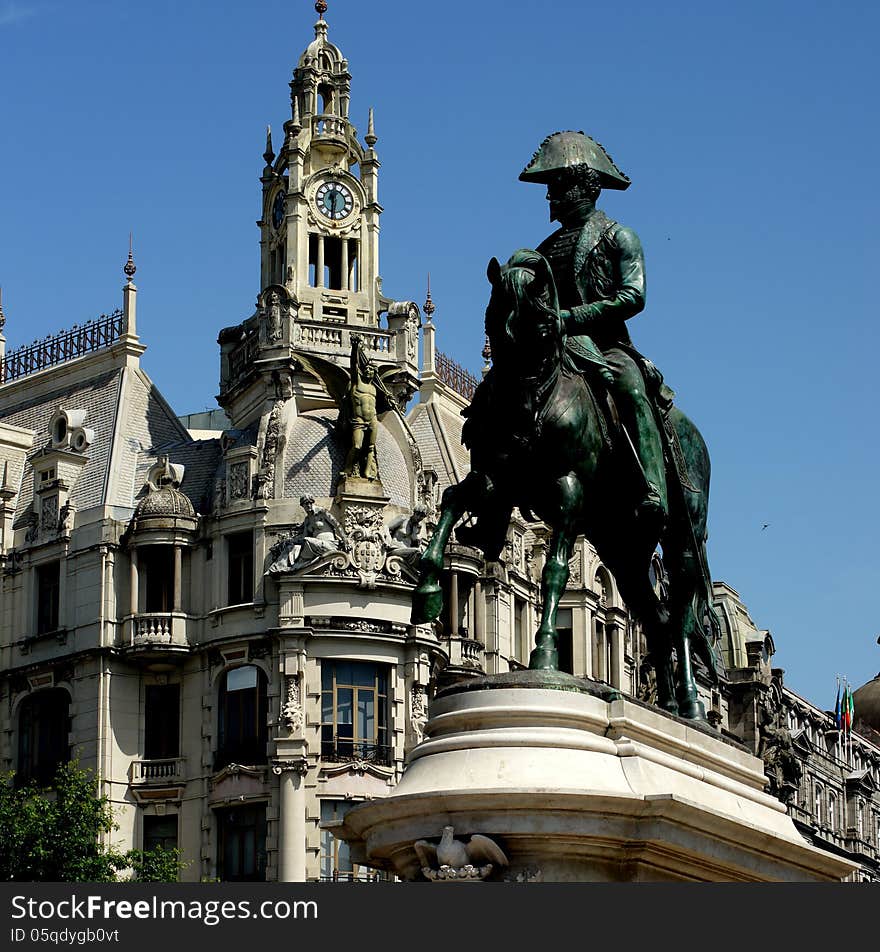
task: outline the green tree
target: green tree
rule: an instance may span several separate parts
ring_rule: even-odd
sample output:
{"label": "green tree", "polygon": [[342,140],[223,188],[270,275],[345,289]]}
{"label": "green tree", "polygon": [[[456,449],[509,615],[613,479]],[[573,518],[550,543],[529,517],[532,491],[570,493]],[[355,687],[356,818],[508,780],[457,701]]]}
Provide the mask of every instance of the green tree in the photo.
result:
{"label": "green tree", "polygon": [[116,829],[108,797],[98,795],[96,778],[74,762],[60,766],[50,787],[41,788],[33,784],[16,788],[12,774],[0,780],[0,881],[88,882],[114,882],[123,870],[131,869],[134,881],[175,881],[181,866],[179,851],[160,848],[146,852],[139,850],[122,852],[104,844],[107,835]]}

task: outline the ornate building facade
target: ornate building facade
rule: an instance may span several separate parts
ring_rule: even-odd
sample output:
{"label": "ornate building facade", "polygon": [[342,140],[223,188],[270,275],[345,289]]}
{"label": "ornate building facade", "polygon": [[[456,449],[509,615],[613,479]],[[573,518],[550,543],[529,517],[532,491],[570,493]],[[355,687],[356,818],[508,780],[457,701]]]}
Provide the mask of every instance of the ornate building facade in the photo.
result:
{"label": "ornate building facade", "polygon": [[[15,770],[17,781],[49,781],[58,763],[74,757],[95,771],[121,825],[115,837],[127,846],[175,845],[183,852],[183,880],[326,880],[370,877],[322,827],[362,799],[385,796],[400,775],[407,752],[421,739],[431,692],[455,679],[527,665],[547,536],[545,527],[514,517],[502,561],[486,565],[477,549],[452,544],[447,557],[445,617],[433,627],[408,622],[415,559],[436,515],[441,492],[468,472],[459,415],[478,381],[437,351],[430,293],[424,306],[385,296],[379,276],[379,165],[372,114],[361,140],[350,118],[351,73],[321,17],[290,82],[290,117],[276,146],[268,134],[261,180],[261,280],[253,314],[220,331],[220,411],[178,418],[142,369],[133,260],[129,256],[121,309],[52,338],[6,352],[0,315],[0,768]],[[790,692],[770,664],[772,638],[752,624],[735,591],[717,583],[729,679],[714,688],[703,673],[701,689],[714,729],[765,758],[770,789],[783,799],[809,838],[859,859],[864,879],[878,876],[880,747],[866,735],[845,758],[826,715]],[[651,700],[651,673],[640,632],[588,540],[579,541],[558,619],[561,667],[575,675],[600,679],[637,698]],[[385,393],[384,413],[350,409],[347,428],[337,420],[355,388],[356,351],[371,369],[370,399]]]}

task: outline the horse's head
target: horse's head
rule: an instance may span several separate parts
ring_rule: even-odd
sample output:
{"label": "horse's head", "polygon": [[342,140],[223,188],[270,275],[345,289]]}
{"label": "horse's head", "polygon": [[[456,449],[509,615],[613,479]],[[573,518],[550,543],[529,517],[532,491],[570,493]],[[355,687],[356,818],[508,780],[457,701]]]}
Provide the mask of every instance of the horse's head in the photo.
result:
{"label": "horse's head", "polygon": [[503,266],[493,257],[486,272],[493,289],[486,313],[486,329],[495,365],[525,376],[543,376],[561,360],[565,339],[564,325],[560,318],[555,282],[548,262],[540,253],[529,249],[519,249]]}

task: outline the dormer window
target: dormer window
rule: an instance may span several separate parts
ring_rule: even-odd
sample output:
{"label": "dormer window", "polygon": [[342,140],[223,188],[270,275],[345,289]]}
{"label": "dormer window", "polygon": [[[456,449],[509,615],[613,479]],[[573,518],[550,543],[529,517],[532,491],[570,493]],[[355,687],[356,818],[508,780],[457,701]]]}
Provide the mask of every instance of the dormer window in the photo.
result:
{"label": "dormer window", "polygon": [[41,485],[46,484],[55,479],[56,475],[56,471],[54,467],[40,472],[39,477],[40,483]]}

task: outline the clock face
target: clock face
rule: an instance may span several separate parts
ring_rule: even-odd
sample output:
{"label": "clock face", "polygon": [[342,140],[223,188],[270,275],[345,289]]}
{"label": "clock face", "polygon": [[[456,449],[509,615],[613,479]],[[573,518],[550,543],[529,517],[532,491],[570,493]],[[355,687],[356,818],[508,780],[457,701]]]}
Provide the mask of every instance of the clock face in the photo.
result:
{"label": "clock face", "polygon": [[351,191],[344,185],[335,181],[327,181],[318,188],[315,198],[318,210],[328,219],[336,221],[344,219],[353,211],[354,201]]}
{"label": "clock face", "polygon": [[284,220],[285,214],[286,197],[284,191],[279,191],[274,200],[272,208],[272,224],[275,229],[279,229]]}

